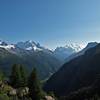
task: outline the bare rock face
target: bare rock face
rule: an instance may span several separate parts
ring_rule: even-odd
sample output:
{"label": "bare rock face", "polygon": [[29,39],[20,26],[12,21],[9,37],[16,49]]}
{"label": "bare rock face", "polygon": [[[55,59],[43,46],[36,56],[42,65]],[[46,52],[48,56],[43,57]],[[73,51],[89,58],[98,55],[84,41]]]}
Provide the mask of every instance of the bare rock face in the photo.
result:
{"label": "bare rock face", "polygon": [[19,89],[17,90],[17,94],[20,98],[21,97],[25,96],[29,94],[29,88],[27,87],[22,88],[24,89]]}
{"label": "bare rock face", "polygon": [[9,91],[9,95],[13,96],[16,95],[17,95],[17,93],[16,89],[11,89],[13,90]]}
{"label": "bare rock face", "polygon": [[49,96],[45,96],[45,99],[48,100],[55,100],[53,97]]}

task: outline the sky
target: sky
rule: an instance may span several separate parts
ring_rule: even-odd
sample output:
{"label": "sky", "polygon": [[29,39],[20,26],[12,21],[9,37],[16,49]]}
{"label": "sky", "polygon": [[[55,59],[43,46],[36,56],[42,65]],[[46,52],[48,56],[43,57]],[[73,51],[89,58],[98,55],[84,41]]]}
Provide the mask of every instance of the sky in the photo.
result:
{"label": "sky", "polygon": [[100,40],[100,0],[0,0],[0,39],[8,41],[12,43],[15,43],[19,41],[34,40],[32,41],[38,42],[42,45],[50,48],[54,48],[57,46],[64,45],[68,43],[78,43],[85,44],[89,42],[95,41],[99,42]]}

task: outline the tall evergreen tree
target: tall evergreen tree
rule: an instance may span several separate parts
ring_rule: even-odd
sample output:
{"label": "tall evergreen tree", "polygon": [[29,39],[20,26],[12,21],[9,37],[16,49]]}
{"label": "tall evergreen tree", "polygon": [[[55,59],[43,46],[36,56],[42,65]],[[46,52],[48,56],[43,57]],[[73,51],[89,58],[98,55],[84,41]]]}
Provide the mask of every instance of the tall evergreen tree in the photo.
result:
{"label": "tall evergreen tree", "polygon": [[42,92],[39,80],[38,79],[36,69],[33,69],[33,70],[29,77],[28,83],[30,98],[31,96],[32,100],[41,100],[42,96],[43,96],[42,93]]}
{"label": "tall evergreen tree", "polygon": [[26,75],[24,67],[20,66],[22,65],[14,64],[12,68],[11,76],[10,77],[10,81],[11,85],[15,88],[23,87],[26,86],[26,82],[27,78],[26,80]]}
{"label": "tall evergreen tree", "polygon": [[10,78],[10,82],[13,87],[17,88],[18,84],[18,78],[19,74],[18,76],[19,72],[19,66],[16,64],[15,63],[12,67],[11,75]]}
{"label": "tall evergreen tree", "polygon": [[27,73],[25,67],[24,68],[21,64],[20,66],[20,70],[21,78],[21,84],[20,82],[21,87],[23,87],[27,86]]}
{"label": "tall evergreen tree", "polygon": [[1,82],[4,78],[4,74],[0,69],[0,80]]}

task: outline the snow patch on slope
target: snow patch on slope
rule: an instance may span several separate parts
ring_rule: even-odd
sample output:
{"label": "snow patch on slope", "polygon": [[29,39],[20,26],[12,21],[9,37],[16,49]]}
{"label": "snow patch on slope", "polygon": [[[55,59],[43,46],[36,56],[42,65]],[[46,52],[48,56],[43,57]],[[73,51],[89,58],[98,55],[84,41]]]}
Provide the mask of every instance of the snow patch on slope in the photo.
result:
{"label": "snow patch on slope", "polygon": [[16,47],[14,45],[10,45],[4,46],[0,45],[0,47],[6,49],[11,49]]}

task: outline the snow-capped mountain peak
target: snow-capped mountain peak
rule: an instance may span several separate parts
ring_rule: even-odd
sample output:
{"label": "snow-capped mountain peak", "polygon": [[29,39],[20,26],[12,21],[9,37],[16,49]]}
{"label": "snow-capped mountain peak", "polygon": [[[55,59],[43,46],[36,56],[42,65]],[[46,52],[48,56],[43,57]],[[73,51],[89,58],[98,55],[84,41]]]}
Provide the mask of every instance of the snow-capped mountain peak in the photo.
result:
{"label": "snow-capped mountain peak", "polygon": [[15,48],[15,46],[13,45],[8,45],[4,46],[0,45],[0,47],[8,50],[11,49]]}
{"label": "snow-capped mountain peak", "polygon": [[62,47],[57,47],[54,52],[54,53],[56,57],[61,59],[62,60],[63,60],[68,57],[74,53],[76,53],[82,50],[85,46],[81,44],[79,44],[79,45],[75,43],[70,43],[72,44],[68,44]]}
{"label": "snow-capped mountain peak", "polygon": [[0,45],[5,46],[6,46],[8,45],[9,44],[4,41],[0,40]]}
{"label": "snow-capped mountain peak", "polygon": [[75,52],[79,52],[81,50],[86,46],[82,44],[70,43],[72,44],[68,44],[64,47],[67,48],[72,48]]}
{"label": "snow-capped mountain peak", "polygon": [[[94,47],[96,45],[98,44],[96,42],[88,43],[87,47],[85,48],[84,48],[85,46],[81,44],[78,44],[74,43],[68,44],[64,46],[58,47],[53,51],[51,51],[51,50],[44,47],[40,45],[40,44],[30,40],[23,42],[19,42],[16,44],[10,44],[4,41],[1,41],[0,39],[0,48],[3,48],[7,50],[11,53],[19,55],[23,55],[27,53],[28,54],[37,52],[41,51],[46,53],[47,54],[51,54],[57,58],[61,60],[63,60],[72,55],[73,54],[74,54],[81,51],[83,48],[83,51],[85,51],[89,48]],[[82,55],[84,52],[81,52]]]}
{"label": "snow-capped mountain peak", "polygon": [[89,49],[94,47],[98,45],[100,43],[95,42],[91,42],[87,44],[81,51],[77,52],[74,54],[73,54],[67,58],[66,59],[65,61],[67,62],[79,56],[84,55],[85,52]]}
{"label": "snow-capped mountain peak", "polygon": [[3,49],[9,50],[13,48],[14,48],[16,47],[12,44],[9,44],[4,41],[0,40],[0,48],[5,48]]}
{"label": "snow-capped mountain peak", "polygon": [[42,50],[39,44],[40,43],[35,43],[34,41],[28,40],[30,41],[23,42],[19,42],[15,45],[18,47],[25,50],[31,50],[38,51]]}

